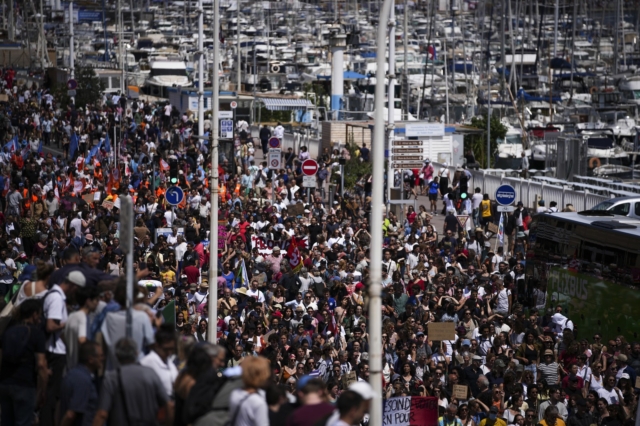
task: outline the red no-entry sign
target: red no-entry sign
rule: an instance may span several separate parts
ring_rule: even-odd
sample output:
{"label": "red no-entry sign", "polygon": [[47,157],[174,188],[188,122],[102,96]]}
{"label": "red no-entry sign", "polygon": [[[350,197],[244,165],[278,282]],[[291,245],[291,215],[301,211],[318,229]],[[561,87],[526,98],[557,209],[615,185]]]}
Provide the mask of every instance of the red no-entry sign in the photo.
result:
{"label": "red no-entry sign", "polygon": [[308,159],[304,160],[301,167],[302,171],[303,174],[307,176],[312,176],[316,175],[317,171],[318,171],[319,167],[318,163],[315,160],[311,159]]}

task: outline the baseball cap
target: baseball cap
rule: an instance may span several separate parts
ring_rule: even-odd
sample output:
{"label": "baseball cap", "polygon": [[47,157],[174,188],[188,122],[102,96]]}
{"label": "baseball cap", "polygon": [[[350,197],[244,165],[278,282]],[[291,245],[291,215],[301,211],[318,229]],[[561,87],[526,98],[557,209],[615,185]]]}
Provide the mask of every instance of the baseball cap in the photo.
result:
{"label": "baseball cap", "polygon": [[85,287],[86,283],[86,281],[85,277],[83,273],[79,271],[72,271],[66,276],[66,281],[77,286],[81,287]]}
{"label": "baseball cap", "polygon": [[348,389],[357,393],[365,400],[369,400],[373,399],[376,395],[371,386],[368,382],[362,381],[358,381],[351,384]]}

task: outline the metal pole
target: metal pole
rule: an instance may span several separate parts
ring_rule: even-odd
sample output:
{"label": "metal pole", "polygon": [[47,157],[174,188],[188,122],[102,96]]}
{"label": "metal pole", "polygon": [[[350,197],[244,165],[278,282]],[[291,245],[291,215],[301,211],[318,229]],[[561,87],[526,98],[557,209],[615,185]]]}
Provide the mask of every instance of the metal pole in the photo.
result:
{"label": "metal pole", "polygon": [[133,202],[131,196],[127,195],[121,198],[121,226],[123,249],[127,256],[126,261],[126,291],[127,295],[126,304],[126,337],[132,338],[132,313],[134,286],[133,261],[134,248],[133,247]]}
{"label": "metal pole", "polygon": [[123,45],[123,26],[124,26],[122,10],[121,0],[118,0],[118,5],[117,16],[119,23],[118,47],[119,55],[119,60],[118,62],[122,73],[120,81],[120,85],[121,93],[124,97],[126,95],[125,88],[125,82],[124,57],[125,55]]}
{"label": "metal pole", "polygon": [[198,62],[198,136],[203,136],[204,132],[204,60],[205,62],[204,53],[204,36],[203,27],[204,13],[202,0],[199,0],[198,5],[198,56],[199,54]]}
{"label": "metal pole", "polygon": [[487,169],[490,169],[491,147],[490,143],[491,137],[491,88],[490,77],[489,75],[487,80],[488,90],[488,94],[487,101],[488,99],[487,128],[487,150],[486,154],[487,158]]}
{"label": "metal pole", "polygon": [[14,4],[13,0],[8,0],[9,5],[8,30],[8,39],[12,42],[15,38],[15,32],[14,17],[15,19],[14,12]]}
{"label": "metal pole", "polygon": [[340,165],[341,181],[340,193],[342,199],[344,196],[344,165]]}
{"label": "metal pole", "polygon": [[[389,130],[387,144],[388,148],[387,169],[387,208],[389,208],[389,203],[391,199],[391,188],[394,183],[394,170],[391,163],[392,157],[391,155],[394,136],[395,82],[395,2],[391,7],[390,14],[388,20],[389,49],[388,62],[388,90],[387,94],[388,114],[388,124],[387,129]],[[375,123],[383,126],[385,122],[376,120]],[[379,25],[383,27],[386,21],[379,21]],[[379,70],[385,70],[382,66]],[[375,101],[377,103],[377,91]],[[381,72],[377,75],[383,75]]]}
{"label": "metal pole", "polygon": [[[370,426],[382,426],[382,347],[381,290],[382,270],[381,266],[382,252],[382,208],[384,201],[382,179],[373,179],[372,183],[371,242],[371,261],[369,294],[370,298],[369,309],[370,320],[369,324],[370,342],[370,375],[369,382],[376,396],[372,399],[370,409]],[[375,115],[374,137],[372,150],[373,176],[383,177],[384,170],[384,79],[379,77],[376,81],[375,96]],[[384,0],[380,13],[376,44],[377,48],[376,62],[378,71],[384,69],[386,39],[386,27],[382,24],[389,20],[390,11],[394,0]]]}
{"label": "metal pole", "polygon": [[408,1],[406,0],[404,1],[403,32],[403,47],[404,51],[403,60],[404,64],[403,75],[403,82],[402,86],[403,90],[404,112],[403,118],[407,121],[409,116],[410,86],[408,79],[407,67],[408,59]]}
{"label": "metal pole", "polygon": [[554,45],[553,52],[554,58],[557,57],[557,48],[558,34],[559,4],[559,0],[555,0],[554,31]]}
{"label": "metal pole", "polygon": [[212,124],[211,128],[212,138],[211,150],[212,160],[211,204],[210,221],[210,237],[209,280],[214,287],[209,293],[209,314],[208,331],[207,335],[208,341],[215,344],[217,341],[217,274],[218,232],[217,228],[218,216],[218,153],[219,123],[219,84],[218,66],[220,59],[219,33],[220,17],[220,0],[214,0],[214,20],[213,24],[214,36],[214,49],[213,64],[215,73],[212,77]]}
{"label": "metal pole", "polygon": [[237,75],[236,77],[237,81],[236,94],[238,101],[239,99],[239,93],[242,87],[241,78],[241,51],[240,46],[239,23],[239,16],[240,2],[237,2],[236,7],[236,20],[237,18],[236,27],[236,33],[237,55],[237,60],[236,71]]}
{"label": "metal pole", "polygon": [[[70,29],[69,52],[69,71],[70,79],[74,79],[75,75],[74,44],[74,34],[73,11],[73,2],[69,2],[69,18],[70,16],[69,25]],[[71,99],[72,104],[75,104],[75,96],[72,96]],[[13,0],[9,1],[12,2]]]}

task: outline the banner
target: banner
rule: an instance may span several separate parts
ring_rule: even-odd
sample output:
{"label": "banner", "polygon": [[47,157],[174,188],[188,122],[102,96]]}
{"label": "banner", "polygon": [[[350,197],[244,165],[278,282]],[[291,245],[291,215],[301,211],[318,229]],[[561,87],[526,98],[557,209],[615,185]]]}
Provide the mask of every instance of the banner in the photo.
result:
{"label": "banner", "polygon": [[[263,238],[256,235],[251,235],[251,244],[252,248],[257,247],[260,254],[264,255],[271,254],[273,247],[278,246],[283,251],[287,251],[291,241],[276,241],[271,239],[267,240]],[[302,247],[304,248],[308,246],[308,237],[304,237],[304,238],[296,240],[298,247]]]}
{"label": "banner", "polygon": [[384,401],[383,416],[382,426],[436,426],[438,417],[438,400],[434,397],[421,397],[413,396],[411,397],[401,397],[391,398]]}
{"label": "banner", "polygon": [[504,213],[500,213],[500,219],[498,227],[498,239],[501,245],[504,245]]}

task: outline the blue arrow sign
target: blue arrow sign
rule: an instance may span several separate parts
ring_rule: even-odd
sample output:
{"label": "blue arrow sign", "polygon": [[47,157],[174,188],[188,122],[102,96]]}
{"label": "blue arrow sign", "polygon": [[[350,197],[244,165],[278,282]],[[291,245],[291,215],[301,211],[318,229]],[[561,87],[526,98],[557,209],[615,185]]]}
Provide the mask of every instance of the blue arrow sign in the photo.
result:
{"label": "blue arrow sign", "polygon": [[168,188],[165,194],[165,197],[168,203],[175,206],[181,203],[184,199],[184,192],[181,188],[176,186],[173,186]]}
{"label": "blue arrow sign", "polygon": [[501,205],[506,206],[513,204],[516,198],[516,191],[514,187],[510,185],[505,184],[498,187],[495,193],[495,198],[497,203]]}

